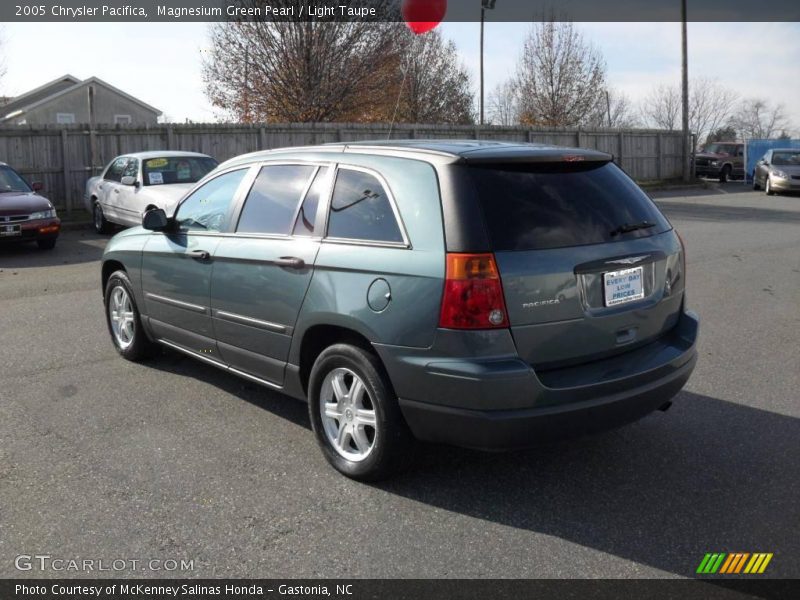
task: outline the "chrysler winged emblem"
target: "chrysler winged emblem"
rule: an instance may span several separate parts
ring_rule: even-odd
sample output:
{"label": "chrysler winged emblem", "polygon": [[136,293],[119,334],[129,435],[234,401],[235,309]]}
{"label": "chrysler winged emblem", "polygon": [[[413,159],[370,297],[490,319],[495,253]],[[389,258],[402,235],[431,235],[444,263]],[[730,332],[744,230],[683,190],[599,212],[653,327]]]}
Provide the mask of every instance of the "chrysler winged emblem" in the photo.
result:
{"label": "chrysler winged emblem", "polygon": [[632,265],[641,261],[649,257],[647,256],[640,256],[636,257],[633,257],[615,260],[607,261],[608,264],[619,264]]}

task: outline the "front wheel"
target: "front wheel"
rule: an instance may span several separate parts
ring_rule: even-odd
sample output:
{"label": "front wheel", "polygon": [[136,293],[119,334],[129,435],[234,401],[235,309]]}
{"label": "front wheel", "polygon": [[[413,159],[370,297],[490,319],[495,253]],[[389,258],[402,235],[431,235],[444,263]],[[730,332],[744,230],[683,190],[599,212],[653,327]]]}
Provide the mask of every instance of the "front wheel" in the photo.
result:
{"label": "front wheel", "polygon": [[51,250],[55,248],[56,242],[56,237],[50,238],[44,238],[37,240],[37,244],[39,249],[46,250]]}
{"label": "front wheel", "polygon": [[407,465],[413,456],[414,441],[402,415],[390,383],[377,357],[356,345],[338,344],[325,349],[317,359],[312,369],[309,384],[309,415],[319,445],[325,457],[332,466],[347,477],[364,481],[375,481],[386,477]]}
{"label": "front wheel", "polygon": [[761,189],[761,186],[759,185],[756,172],[754,172],[753,175],[753,190],[757,191]]}
{"label": "front wheel", "polygon": [[731,177],[732,170],[730,165],[725,165],[721,171],[719,177],[719,181],[722,183],[727,183]]}
{"label": "front wheel", "polygon": [[131,283],[125,271],[115,271],[110,277],[106,285],[104,300],[107,325],[114,345],[118,352],[127,360],[138,361],[149,356],[154,348],[154,344],[148,338],[142,327],[141,318],[135,300]]}
{"label": "front wheel", "polygon": [[93,206],[93,221],[94,227],[97,233],[104,234],[111,232],[111,226],[110,222],[106,220],[102,208],[98,202],[95,202]]}
{"label": "front wheel", "polygon": [[765,180],[765,191],[766,195],[771,196],[775,195],[775,192],[771,184],[771,179],[769,175],[768,175]]}

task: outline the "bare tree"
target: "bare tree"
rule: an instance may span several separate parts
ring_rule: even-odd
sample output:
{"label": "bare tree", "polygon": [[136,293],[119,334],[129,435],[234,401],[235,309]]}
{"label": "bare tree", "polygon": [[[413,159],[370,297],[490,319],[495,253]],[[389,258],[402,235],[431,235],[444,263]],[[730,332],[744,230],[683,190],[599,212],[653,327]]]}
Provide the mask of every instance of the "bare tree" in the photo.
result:
{"label": "bare tree", "polygon": [[512,79],[498,85],[489,95],[487,103],[488,110],[489,122],[494,125],[509,126],[518,125],[520,122],[520,114],[518,92],[515,81]]}
{"label": "bare tree", "polygon": [[[736,93],[713,79],[702,77],[691,80],[689,90],[689,129],[697,136],[696,140],[702,140],[730,120],[738,97]],[[658,128],[674,130],[680,128],[681,104],[681,92],[679,84],[672,86],[661,84],[652,89],[644,99],[641,106],[641,114],[647,124]]]}
{"label": "bare tree", "polygon": [[[388,22],[258,22],[217,23],[211,26],[211,48],[203,60],[203,75],[207,95],[214,106],[240,121],[295,122],[319,122],[343,120],[371,120],[385,116],[388,91],[396,79],[396,67],[400,50],[396,33],[403,24]],[[238,0],[244,6],[258,4],[257,0]]]}
{"label": "bare tree", "polygon": [[641,111],[642,118],[647,125],[660,129],[675,130],[679,128],[681,115],[681,96],[679,87],[660,84],[653,88],[641,103]]}
{"label": "bare tree", "polygon": [[736,93],[715,80],[706,78],[697,78],[692,81],[690,87],[690,129],[697,136],[697,140],[705,139],[710,133],[715,131],[729,121],[733,113],[738,97]]}
{"label": "bare tree", "polygon": [[775,137],[790,127],[785,111],[785,107],[781,104],[771,104],[768,100],[755,98],[743,101],[732,119],[732,124],[737,130],[742,139],[769,139]]}
{"label": "bare tree", "polygon": [[583,124],[589,127],[624,128],[632,128],[638,126],[640,120],[629,97],[622,92],[612,88],[608,88],[601,94],[597,104]]}
{"label": "bare tree", "polygon": [[394,108],[397,107],[396,121],[411,123],[434,123],[471,124],[475,122],[474,96],[469,73],[460,61],[455,44],[451,41],[445,41],[439,31],[433,31],[421,36],[413,36],[409,31],[403,35],[403,47],[397,72],[401,74],[400,85],[394,88],[395,104],[389,106],[392,114],[388,114],[389,119],[394,118]]}
{"label": "bare tree", "polygon": [[594,110],[605,87],[605,63],[601,55],[583,36],[571,22],[550,20],[534,24],[525,42],[518,66],[515,81],[519,94],[520,118],[522,123],[533,125],[558,126],[572,126],[580,124]]}

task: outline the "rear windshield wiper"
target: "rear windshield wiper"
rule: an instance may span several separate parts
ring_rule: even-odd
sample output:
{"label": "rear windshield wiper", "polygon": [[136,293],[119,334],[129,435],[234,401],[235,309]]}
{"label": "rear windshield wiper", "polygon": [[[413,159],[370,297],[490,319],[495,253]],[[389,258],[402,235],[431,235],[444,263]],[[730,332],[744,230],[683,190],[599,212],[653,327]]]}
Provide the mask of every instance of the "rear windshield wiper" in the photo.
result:
{"label": "rear windshield wiper", "polygon": [[643,222],[632,224],[624,224],[611,231],[610,234],[613,237],[618,235],[627,233],[639,230],[648,229],[653,227],[657,224],[646,221],[641,221]]}

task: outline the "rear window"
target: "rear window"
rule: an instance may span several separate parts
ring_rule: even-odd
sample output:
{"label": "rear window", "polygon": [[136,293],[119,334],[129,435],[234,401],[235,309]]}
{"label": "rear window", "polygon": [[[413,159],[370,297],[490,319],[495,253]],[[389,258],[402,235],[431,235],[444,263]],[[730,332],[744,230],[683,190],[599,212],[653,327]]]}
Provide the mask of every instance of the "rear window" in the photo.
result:
{"label": "rear window", "polygon": [[[474,167],[470,169],[479,197],[493,249],[499,251],[534,250],[586,245],[626,240],[654,235],[669,230],[670,225],[653,203],[628,176],[612,163],[543,163],[539,165]],[[644,225],[641,229],[631,230],[631,225]]]}

